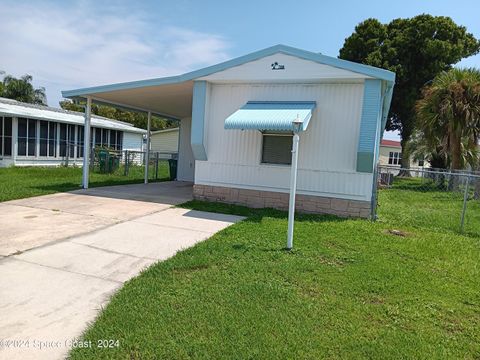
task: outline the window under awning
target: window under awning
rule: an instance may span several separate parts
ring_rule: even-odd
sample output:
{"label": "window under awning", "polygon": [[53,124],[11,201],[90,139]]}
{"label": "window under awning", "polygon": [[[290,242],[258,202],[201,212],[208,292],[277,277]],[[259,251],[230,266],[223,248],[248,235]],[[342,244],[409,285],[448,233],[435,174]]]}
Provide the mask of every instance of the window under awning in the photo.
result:
{"label": "window under awning", "polygon": [[225,121],[224,129],[229,129],[283,131],[294,131],[294,127],[293,123],[297,118],[302,123],[298,131],[304,131],[306,130],[313,111],[316,105],[315,101],[249,101],[244,106],[228,117]]}

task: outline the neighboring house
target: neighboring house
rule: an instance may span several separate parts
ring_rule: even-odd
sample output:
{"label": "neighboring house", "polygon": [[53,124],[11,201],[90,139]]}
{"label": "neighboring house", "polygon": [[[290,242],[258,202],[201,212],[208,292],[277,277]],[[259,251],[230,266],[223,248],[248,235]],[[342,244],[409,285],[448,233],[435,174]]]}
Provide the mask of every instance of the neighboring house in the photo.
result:
{"label": "neighboring house", "polygon": [[[55,108],[24,103],[0,97],[0,167],[11,166],[58,165],[65,164],[68,159],[68,164],[82,165],[83,158],[84,114]],[[92,116],[92,135],[91,140],[93,146],[106,146],[116,150],[142,150],[143,136],[147,131],[135,127],[130,124],[101,117]]]}
{"label": "neighboring house", "polygon": [[[380,148],[379,165],[390,166],[401,167],[402,151],[400,141],[382,139],[381,141]],[[410,162],[410,168],[416,168],[429,167],[429,163],[421,158],[416,160],[412,158]]]}
{"label": "neighboring house", "polygon": [[150,148],[152,152],[171,153],[177,153],[179,144],[179,127],[151,132]]}
{"label": "neighboring house", "polygon": [[291,159],[293,121],[298,121],[300,133],[296,208],[300,211],[351,216],[368,217],[375,197],[374,167],[378,160],[381,135],[384,130],[392,96],[395,74],[389,71],[282,45],[278,45],[219,64],[177,76],[73,90],[63,92],[64,97],[84,99],[144,110],[180,121],[178,179],[194,182],[194,197],[198,199],[239,204],[255,207],[287,208],[291,173],[290,165]]}

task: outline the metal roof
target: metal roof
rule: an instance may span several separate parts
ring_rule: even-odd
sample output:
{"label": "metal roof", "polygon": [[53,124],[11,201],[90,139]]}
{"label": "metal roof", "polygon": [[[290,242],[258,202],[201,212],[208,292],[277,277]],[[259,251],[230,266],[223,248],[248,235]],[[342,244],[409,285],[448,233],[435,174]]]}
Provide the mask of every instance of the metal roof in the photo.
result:
{"label": "metal roof", "polygon": [[168,118],[179,119],[191,116],[193,83],[200,78],[234,67],[272,55],[279,53],[288,55],[365,75],[373,78],[382,80],[386,86],[381,121],[384,130],[391,103],[396,74],[388,70],[331,57],[321,54],[280,44],[229,60],[218,64],[180,75],[174,76],[113,84],[63,91],[62,96],[69,98],[85,98],[89,95],[94,102],[111,104],[137,110],[152,112]]}
{"label": "metal roof", "polygon": [[[83,125],[85,119],[83,113],[76,112],[55,108],[39,105],[25,103],[14,100],[4,98],[0,98],[0,115],[7,116],[23,117],[28,118],[53,121],[65,123]],[[91,126],[137,133],[146,133],[146,130],[135,127],[128,123],[97,116],[91,116]]]}
{"label": "metal roof", "polygon": [[400,141],[390,140],[386,139],[382,139],[380,145],[383,146],[396,147],[401,148],[401,144]]}
{"label": "metal roof", "polygon": [[312,101],[300,102],[292,102],[288,101],[284,102],[269,102],[249,101],[241,108],[227,118],[224,125],[225,129],[259,130],[282,131],[294,131],[293,121],[298,118],[302,123],[300,131],[305,131],[307,127],[316,103]]}

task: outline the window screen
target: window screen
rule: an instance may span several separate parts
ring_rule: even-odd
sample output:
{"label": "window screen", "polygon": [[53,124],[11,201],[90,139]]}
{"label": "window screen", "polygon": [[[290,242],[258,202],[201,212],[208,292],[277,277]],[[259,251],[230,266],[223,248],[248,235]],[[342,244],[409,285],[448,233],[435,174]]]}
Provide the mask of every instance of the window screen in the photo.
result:
{"label": "window screen", "polygon": [[37,120],[29,119],[28,122],[28,152],[27,150],[28,156],[36,156],[36,139],[37,135],[36,130],[36,126]]}
{"label": "window screen", "polygon": [[117,131],[117,148],[115,149],[120,150],[122,150],[123,144],[123,132],[121,131]]}
{"label": "window screen", "polygon": [[60,143],[59,156],[64,157],[67,155],[67,124],[61,123],[60,126]]}
{"label": "window screen", "polygon": [[4,145],[4,151],[3,155],[7,156],[11,156],[12,154],[12,118],[10,117],[5,117],[4,120],[4,126],[3,131],[4,141],[3,139]]}
{"label": "window screen", "polygon": [[101,147],[102,143],[102,129],[100,128],[96,128],[95,131],[95,146],[97,147]]}
{"label": "window screen", "polygon": [[11,117],[7,117],[3,119],[3,155],[10,156],[12,155],[12,119]]}
{"label": "window screen", "polygon": [[48,145],[48,156],[53,157],[57,156],[56,155],[57,134],[57,123],[53,122],[49,122],[49,127],[48,132],[49,130]]}
{"label": "window screen", "polygon": [[113,149],[116,149],[116,131],[114,130],[109,130],[110,135],[109,138],[109,147]]}
{"label": "window screen", "polygon": [[85,132],[84,126],[80,125],[78,127],[78,133],[77,137],[78,141],[77,142],[78,146],[77,151],[77,157],[79,158],[83,158],[84,144],[84,130]]}
{"label": "window screen", "polygon": [[107,129],[102,129],[102,144],[104,147],[108,147],[109,143],[108,145],[108,136],[109,138],[108,134],[109,130]]}
{"label": "window screen", "polygon": [[26,156],[27,154],[27,119],[23,118],[19,118],[18,121],[18,146],[17,155],[20,156]]}
{"label": "window screen", "polygon": [[262,163],[273,164],[284,164],[288,165],[291,164],[291,160],[292,140],[292,134],[263,134],[262,157]]}
{"label": "window screen", "polygon": [[39,156],[47,156],[48,144],[48,122],[46,121],[40,121],[40,152]]}
{"label": "window screen", "polygon": [[67,146],[70,158],[74,158],[75,154],[75,125],[68,125],[68,142]]}
{"label": "window screen", "polygon": [[12,117],[0,117],[0,158],[4,156],[11,156],[12,138],[11,140],[12,134]]}

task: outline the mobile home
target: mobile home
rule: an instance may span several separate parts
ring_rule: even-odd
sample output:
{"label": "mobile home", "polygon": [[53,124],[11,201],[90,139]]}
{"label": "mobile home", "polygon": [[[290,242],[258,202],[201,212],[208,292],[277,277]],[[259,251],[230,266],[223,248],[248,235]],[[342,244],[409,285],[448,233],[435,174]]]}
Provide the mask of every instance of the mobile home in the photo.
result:
{"label": "mobile home", "polygon": [[65,97],[88,99],[139,109],[180,120],[178,179],[194,183],[194,198],[260,207],[288,208],[293,132],[299,131],[300,143],[298,157],[297,210],[305,212],[328,213],[344,216],[368,217],[374,200],[375,190],[375,166],[379,158],[379,146],[385,126],[392,96],[395,74],[389,71],[282,45],[277,45],[220,64],[177,76],[73,90],[63,92]]}
{"label": "mobile home", "polygon": [[[45,106],[24,103],[0,97],[0,168],[12,165],[19,166],[54,166],[68,163],[69,164],[82,165],[83,158],[84,130],[84,114]],[[92,121],[91,142],[92,146],[102,146],[117,150],[130,150],[143,151],[143,138],[146,132],[127,123],[101,117],[93,116]]]}

